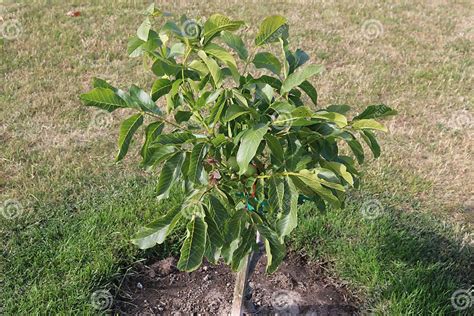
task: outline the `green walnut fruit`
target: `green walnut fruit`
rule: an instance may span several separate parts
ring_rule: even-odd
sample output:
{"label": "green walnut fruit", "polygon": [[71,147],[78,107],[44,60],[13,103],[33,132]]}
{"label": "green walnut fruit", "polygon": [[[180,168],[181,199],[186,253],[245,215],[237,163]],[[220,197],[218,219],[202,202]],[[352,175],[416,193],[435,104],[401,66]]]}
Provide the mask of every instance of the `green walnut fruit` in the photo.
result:
{"label": "green walnut fruit", "polygon": [[256,167],[250,164],[249,163],[247,170],[244,174],[245,176],[249,177],[253,176],[257,174],[257,170]]}
{"label": "green walnut fruit", "polygon": [[239,167],[237,162],[236,157],[230,157],[228,160],[228,166],[229,166],[231,170],[235,172],[239,170]]}

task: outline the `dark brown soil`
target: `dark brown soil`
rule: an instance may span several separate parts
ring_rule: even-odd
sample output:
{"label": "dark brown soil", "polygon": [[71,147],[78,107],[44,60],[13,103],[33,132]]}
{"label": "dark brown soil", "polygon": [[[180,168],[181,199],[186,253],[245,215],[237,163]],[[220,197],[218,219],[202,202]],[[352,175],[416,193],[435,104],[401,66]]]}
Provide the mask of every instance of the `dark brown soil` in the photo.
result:
{"label": "dark brown soil", "polygon": [[[197,313],[215,315],[226,315],[230,313],[234,282],[234,275],[228,267],[222,264],[216,266],[205,264],[196,271],[189,273],[178,272],[175,267],[176,262],[173,257],[147,265],[138,266],[138,273],[128,276],[122,285],[119,297],[115,302],[115,313],[125,315],[152,315],[171,314],[175,315]],[[295,254],[290,254],[275,274],[267,275],[265,271],[265,258],[261,259],[254,274],[250,280],[253,291],[252,300],[256,307],[256,315],[278,314],[283,315],[294,314],[317,315],[351,315],[356,313],[355,301],[346,289],[325,275],[319,265],[307,262]]]}

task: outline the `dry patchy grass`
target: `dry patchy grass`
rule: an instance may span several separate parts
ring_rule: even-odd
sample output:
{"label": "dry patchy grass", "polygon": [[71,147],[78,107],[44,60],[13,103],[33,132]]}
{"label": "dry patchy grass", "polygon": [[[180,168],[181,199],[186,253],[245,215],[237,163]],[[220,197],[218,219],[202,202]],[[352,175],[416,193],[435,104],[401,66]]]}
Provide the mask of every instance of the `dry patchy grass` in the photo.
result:
{"label": "dry patchy grass", "polygon": [[[384,153],[372,170],[367,170],[369,180],[378,184],[377,190],[409,195],[421,202],[425,209],[450,213],[455,217],[472,219],[472,133],[474,122],[472,111],[473,62],[472,55],[473,27],[473,6],[469,1],[420,3],[400,2],[395,4],[299,1],[292,2],[214,1],[204,5],[196,1],[179,1],[172,5],[163,3],[161,7],[172,12],[184,12],[190,16],[206,15],[217,11],[248,21],[251,26],[272,12],[289,17],[294,46],[303,48],[313,57],[312,62],[325,64],[327,71],[315,81],[322,106],[337,103],[351,104],[357,110],[368,104],[383,102],[397,109],[401,114],[388,123],[391,132],[382,138]],[[22,31],[18,39],[4,42],[1,53],[3,80],[0,113],[2,120],[2,190],[5,197],[23,197],[39,190],[52,196],[63,169],[76,168],[106,181],[105,172],[122,170],[128,166],[111,166],[106,163],[112,156],[117,120],[81,107],[77,96],[88,87],[92,76],[104,77],[116,84],[125,86],[134,83],[150,85],[152,74],[144,74],[137,60],[128,59],[125,52],[126,41],[140,21],[140,11],[144,5],[138,2],[115,2],[115,6],[98,3],[76,5],[72,3],[49,6],[38,4],[6,4],[4,20],[18,19]],[[82,11],[79,18],[70,18],[64,14],[72,8]],[[91,128],[97,121],[104,128]],[[44,186],[45,179],[56,184]],[[36,174],[39,169],[45,171],[41,176]],[[255,30],[246,31],[249,38]]]}

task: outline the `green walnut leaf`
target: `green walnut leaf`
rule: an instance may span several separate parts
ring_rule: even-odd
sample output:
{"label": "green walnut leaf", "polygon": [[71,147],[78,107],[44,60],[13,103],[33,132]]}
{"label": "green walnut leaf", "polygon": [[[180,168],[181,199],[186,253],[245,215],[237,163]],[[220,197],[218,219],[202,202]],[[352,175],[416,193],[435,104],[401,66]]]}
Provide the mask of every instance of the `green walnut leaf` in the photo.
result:
{"label": "green walnut leaf", "polygon": [[234,21],[227,17],[221,14],[214,14],[205,22],[204,27],[204,44],[206,44],[212,40],[219,32],[224,31],[234,31],[239,29],[245,23],[242,21]]}
{"label": "green walnut leaf", "polygon": [[212,43],[208,43],[204,48],[204,50],[208,55],[212,56],[218,60],[219,60],[228,66],[236,81],[238,82],[240,75],[239,75],[236,62],[233,56],[223,48],[218,45]]}
{"label": "green walnut leaf", "polygon": [[158,199],[163,199],[168,198],[170,190],[175,182],[177,181],[181,174],[181,168],[184,162],[185,154],[180,151],[172,156],[165,162],[161,171],[157,189]]}
{"label": "green walnut leaf", "polygon": [[155,101],[157,100],[164,95],[165,95],[170,92],[173,82],[168,79],[157,79],[153,84],[151,92],[152,96],[152,100]]}
{"label": "green walnut leaf", "polygon": [[219,66],[215,60],[207,55],[204,51],[200,50],[198,53],[198,55],[203,61],[210,73],[217,88],[219,88],[222,84],[223,75],[221,70]]}
{"label": "green walnut leaf", "polygon": [[294,73],[293,73],[287,77],[283,83],[281,90],[281,94],[287,93],[294,88],[300,85],[305,81],[311,77],[322,72],[324,68],[323,66],[317,65],[310,65],[305,67],[301,70]]}
{"label": "green walnut leaf", "polygon": [[237,53],[240,58],[245,61],[248,59],[248,51],[241,37],[232,33],[228,31],[225,31],[221,33],[221,37],[224,42]]}
{"label": "green walnut leaf", "polygon": [[137,130],[143,123],[143,114],[136,114],[123,121],[120,127],[119,137],[118,142],[119,151],[116,158],[116,162],[122,160],[127,153],[131,141],[134,134]]}
{"label": "green walnut leaf", "polygon": [[87,93],[81,94],[80,98],[85,104],[87,106],[93,106],[111,112],[119,108],[125,108],[128,106],[125,100],[118,96],[113,90],[109,88],[97,87]]}
{"label": "green walnut leaf", "polygon": [[[341,205],[339,199],[333,194],[331,190],[323,186],[323,182],[321,178],[318,177],[316,173],[305,169],[300,171],[297,173],[292,173],[291,176],[292,179],[298,187],[311,195],[315,194],[319,196],[338,209]],[[308,187],[309,191],[305,189]]]}
{"label": "green walnut leaf", "polygon": [[162,131],[165,125],[161,122],[155,122],[150,124],[146,127],[145,134],[145,141],[142,148],[141,153],[141,155],[143,159],[142,164],[146,165],[150,158],[151,153],[150,146],[153,141]]}
{"label": "green walnut leaf", "polygon": [[305,80],[299,86],[299,88],[305,92],[310,98],[314,104],[315,105],[317,105],[317,101],[318,95],[316,90],[312,84],[309,81]]}
{"label": "green walnut leaf", "polygon": [[256,37],[255,42],[256,46],[260,46],[264,44],[278,41],[279,38],[288,38],[288,30],[287,19],[279,15],[269,16],[269,17],[265,18],[260,26],[259,31]]}
{"label": "green walnut leaf", "polygon": [[232,258],[231,268],[235,271],[239,271],[243,264],[243,260],[245,260],[247,256],[255,246],[256,242],[256,229],[252,226],[247,227],[242,233],[242,238],[237,248],[234,252]]}
{"label": "green walnut leaf", "polygon": [[146,42],[148,39],[149,33],[151,29],[151,22],[149,18],[145,18],[145,19],[137,30],[137,37],[141,40]]}
{"label": "green walnut leaf", "polygon": [[207,153],[208,149],[208,145],[204,143],[200,143],[195,145],[191,153],[190,164],[189,163],[188,176],[189,180],[195,183],[202,183],[201,175],[203,170],[203,161]]}
{"label": "green walnut leaf", "polygon": [[130,88],[130,102],[140,108],[144,111],[149,112],[160,115],[162,114],[160,109],[157,106],[150,95],[138,87],[134,85]]}
{"label": "green walnut leaf", "polygon": [[277,230],[281,240],[283,241],[283,237],[289,235],[293,229],[297,227],[297,213],[298,193],[293,183],[289,177],[285,177],[283,180],[283,192],[281,209],[282,211],[280,219],[276,223]]}
{"label": "green walnut leaf", "polygon": [[381,149],[374,134],[371,131],[367,130],[363,130],[361,134],[362,137],[369,147],[373,154],[374,158],[378,158],[379,157],[381,153]]}
{"label": "green walnut leaf", "polygon": [[371,119],[389,116],[397,114],[397,111],[396,111],[385,105],[383,104],[379,104],[381,105],[371,105],[366,108],[363,112],[354,118],[354,120],[367,119]]}
{"label": "green walnut leaf", "polygon": [[369,129],[376,130],[380,130],[386,132],[388,131],[386,127],[380,123],[372,119],[360,119],[353,121],[351,125],[355,129],[362,130]]}
{"label": "green walnut leaf", "polygon": [[188,224],[186,228],[187,233],[186,238],[182,246],[180,258],[177,264],[177,268],[182,271],[191,272],[197,269],[201,265],[205,251],[207,230],[208,225],[202,218],[198,217],[194,217]]}
{"label": "green walnut leaf", "polygon": [[283,260],[286,254],[286,249],[285,244],[281,241],[276,232],[267,226],[262,224],[257,226],[257,229],[262,236],[264,237],[265,241],[265,245],[267,260],[266,272],[271,273],[276,270]]}
{"label": "green walnut leaf", "polygon": [[143,228],[133,237],[131,241],[141,249],[147,249],[153,247],[157,244],[162,244],[167,236],[171,233],[181,217],[180,211],[180,207],[175,207],[165,215]]}
{"label": "green walnut leaf", "polygon": [[279,75],[281,71],[281,64],[279,60],[272,54],[268,52],[262,52],[256,54],[253,61],[252,61],[256,68],[264,68],[269,70],[274,73],[274,74]]}
{"label": "green walnut leaf", "polygon": [[254,157],[260,144],[268,130],[268,124],[259,124],[254,127],[244,132],[240,140],[240,145],[236,157],[239,168],[239,175],[243,175],[247,171],[249,163]]}

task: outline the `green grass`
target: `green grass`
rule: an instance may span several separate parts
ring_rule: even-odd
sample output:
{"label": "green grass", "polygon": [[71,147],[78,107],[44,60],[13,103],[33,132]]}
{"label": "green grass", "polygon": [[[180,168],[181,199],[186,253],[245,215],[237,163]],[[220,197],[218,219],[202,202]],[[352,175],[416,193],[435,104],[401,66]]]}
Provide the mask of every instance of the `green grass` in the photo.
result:
{"label": "green grass", "polygon": [[462,244],[463,234],[435,218],[419,213],[405,213],[392,207],[384,209],[376,219],[365,218],[360,210],[363,202],[368,196],[351,199],[345,210],[332,210],[320,215],[309,205],[302,208],[299,227],[292,237],[292,247],[307,254],[314,260],[328,261],[330,269],[344,280],[348,280],[352,288],[366,298],[364,307],[367,311],[382,315],[445,315],[455,312],[450,301],[451,293],[460,288],[468,289],[474,277],[474,272],[472,268],[473,248]]}
{"label": "green grass", "polygon": [[[60,203],[34,206],[51,216],[38,222],[21,222],[11,223],[3,259],[5,272],[2,294],[5,314],[96,313],[91,303],[91,292],[102,289],[110,289],[114,294],[125,271],[135,260],[145,257],[162,257],[179,252],[179,234],[173,235],[167,243],[146,253],[139,252],[128,240],[142,223],[148,222],[180,201],[180,194],[174,194],[172,199],[166,202],[157,203],[155,199],[155,183],[148,178],[135,177],[112,183],[110,187]],[[330,210],[322,214],[308,203],[301,208],[299,221],[300,225],[292,235],[289,245],[292,250],[306,254],[313,260],[327,262],[330,273],[347,282],[363,303],[362,308],[380,315],[445,315],[455,312],[450,302],[451,295],[455,290],[468,287],[474,276],[472,268],[473,248],[462,244],[463,231],[431,216],[418,213],[405,213],[391,206],[384,207],[384,211],[375,219],[365,218],[361,212],[361,205],[365,200],[376,197],[367,194],[349,197],[346,210]],[[396,197],[387,199],[378,196],[383,206],[393,204]]]}
{"label": "green grass", "polygon": [[[472,230],[472,180],[469,176],[472,152],[472,129],[453,129],[450,123],[463,111],[472,111],[472,0],[449,3],[408,2],[403,4],[342,2],[312,2],[296,5],[283,1],[273,2],[237,1],[221,2],[178,1],[161,5],[165,10],[194,17],[220,12],[255,25],[269,14],[282,14],[289,18],[294,48],[301,47],[312,57],[311,62],[323,64],[328,71],[315,80],[321,106],[340,103],[353,105],[357,110],[368,104],[384,102],[401,113],[388,124],[391,132],[381,137],[382,156],[365,170],[364,193],[354,197],[346,210],[319,214],[309,206],[302,208],[299,225],[288,246],[316,260],[328,262],[329,273],[348,283],[365,308],[378,314],[405,315],[455,314],[449,299],[455,290],[468,287],[473,279],[472,239],[464,237]],[[92,76],[102,77],[123,88],[133,83],[149,88],[153,75],[144,72],[139,61],[126,57],[126,40],[141,22],[140,12],[147,5],[133,1],[81,3],[77,2],[18,3],[6,2],[3,20],[18,19],[23,30],[18,40],[1,40],[0,53],[2,83],[0,90],[0,202],[10,199],[18,200],[24,207],[22,215],[11,221],[0,216],[0,235],[2,242],[0,269],[0,306],[5,314],[94,314],[90,294],[99,289],[110,289],[114,294],[124,274],[134,261],[151,256],[161,257],[178,252],[177,234],[165,245],[144,254],[127,241],[133,232],[181,199],[178,194],[168,203],[157,203],[155,199],[156,172],[146,173],[134,166],[138,159],[132,155],[123,164],[113,165],[118,122],[126,113],[115,113],[110,128],[88,129],[95,113],[79,104],[78,95],[87,90]],[[385,207],[386,213],[372,221],[361,216],[359,205],[368,197],[377,197]],[[383,27],[383,34],[375,40],[365,40],[360,27],[368,19],[378,19]],[[81,18],[71,18],[65,15],[71,9],[81,10]],[[254,29],[243,33],[251,41]]]}
{"label": "green grass", "polygon": [[[114,183],[110,188],[63,203],[44,205],[35,205],[35,207],[50,215],[39,222],[19,222],[10,224],[5,251],[2,255],[2,260],[6,274],[3,281],[2,300],[5,314],[53,314],[67,312],[72,314],[93,313],[94,309],[91,303],[91,293],[99,289],[113,289],[113,283],[135,259],[138,251],[129,241],[130,237],[142,223],[148,222],[180,201],[180,194],[176,194],[165,203],[154,203],[155,186],[151,181],[136,177],[121,183]],[[160,256],[178,252],[176,235],[172,235],[169,244],[153,249],[147,255]]]}

